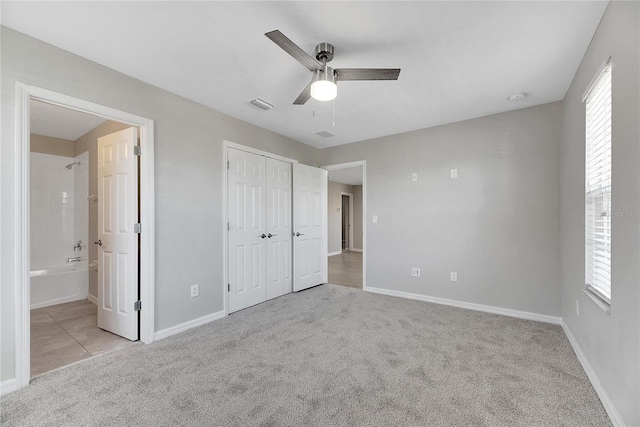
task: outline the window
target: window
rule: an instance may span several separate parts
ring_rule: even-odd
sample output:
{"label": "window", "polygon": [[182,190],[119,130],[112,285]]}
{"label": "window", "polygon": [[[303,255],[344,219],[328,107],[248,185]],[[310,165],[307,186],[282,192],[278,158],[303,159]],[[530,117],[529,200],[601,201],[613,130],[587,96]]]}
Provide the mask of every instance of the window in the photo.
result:
{"label": "window", "polygon": [[588,89],[583,100],[586,104],[586,135],[585,224],[586,270],[585,275],[587,289],[610,304],[611,297],[611,196],[612,192],[611,183],[612,172],[611,161],[612,142],[611,135],[611,100],[612,96],[611,87],[611,73],[610,62],[607,61]]}

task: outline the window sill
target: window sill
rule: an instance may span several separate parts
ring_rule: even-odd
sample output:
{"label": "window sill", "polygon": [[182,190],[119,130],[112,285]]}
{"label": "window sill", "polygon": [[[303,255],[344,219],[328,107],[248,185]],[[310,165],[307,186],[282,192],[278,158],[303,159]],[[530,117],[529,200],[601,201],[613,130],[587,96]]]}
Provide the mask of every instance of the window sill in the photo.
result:
{"label": "window sill", "polygon": [[610,303],[601,298],[600,296],[593,292],[587,289],[583,289],[583,291],[596,305],[602,309],[605,313],[610,315],[611,311],[611,307]]}

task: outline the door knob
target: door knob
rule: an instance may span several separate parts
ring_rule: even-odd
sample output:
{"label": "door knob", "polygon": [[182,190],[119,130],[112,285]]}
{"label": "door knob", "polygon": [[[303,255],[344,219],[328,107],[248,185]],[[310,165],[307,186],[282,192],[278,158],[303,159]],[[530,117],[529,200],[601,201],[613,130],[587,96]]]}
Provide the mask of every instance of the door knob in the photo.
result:
{"label": "door knob", "polygon": [[295,234],[296,237],[303,236],[304,234],[297,232]]}
{"label": "door knob", "polygon": [[277,236],[277,234],[272,234],[270,233],[266,236],[269,238]]}
{"label": "door knob", "polygon": [[264,233],[258,236],[261,237],[263,239],[267,237]]}
{"label": "door knob", "polygon": [[100,246],[102,246],[102,241],[100,239],[97,241],[93,243]]}

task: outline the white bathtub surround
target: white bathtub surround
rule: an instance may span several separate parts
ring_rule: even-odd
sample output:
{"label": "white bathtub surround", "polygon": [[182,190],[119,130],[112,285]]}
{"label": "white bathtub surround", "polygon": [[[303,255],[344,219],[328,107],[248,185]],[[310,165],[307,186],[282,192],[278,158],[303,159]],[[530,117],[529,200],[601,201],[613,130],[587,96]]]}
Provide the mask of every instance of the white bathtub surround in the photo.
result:
{"label": "white bathtub surround", "polygon": [[88,286],[87,261],[67,263],[50,268],[31,271],[31,302],[30,309],[40,308],[62,303],[85,299],[88,297]]}
{"label": "white bathtub surround", "polygon": [[[31,309],[87,298],[88,290],[88,272],[86,259],[88,254],[88,153],[86,152],[74,158],[38,153],[31,153]],[[67,262],[71,258],[85,258],[80,262]],[[75,162],[81,164],[74,164],[69,170],[66,166]],[[82,242],[80,248],[74,248],[78,242]]]}
{"label": "white bathtub surround", "polygon": [[74,172],[64,167],[75,160],[73,158],[39,153],[31,153],[31,270],[39,270],[66,264],[67,258],[75,256],[73,251],[74,239]]}

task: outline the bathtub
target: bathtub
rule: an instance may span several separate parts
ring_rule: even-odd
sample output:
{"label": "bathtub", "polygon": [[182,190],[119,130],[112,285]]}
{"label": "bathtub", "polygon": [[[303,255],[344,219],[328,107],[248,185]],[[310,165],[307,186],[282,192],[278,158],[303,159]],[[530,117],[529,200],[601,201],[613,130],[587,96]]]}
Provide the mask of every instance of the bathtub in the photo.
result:
{"label": "bathtub", "polygon": [[50,267],[45,269],[37,270],[30,271],[31,309],[39,308],[57,304],[79,300],[88,298],[88,275],[87,260],[78,262],[74,262],[59,266]]}

